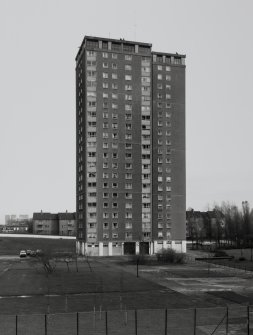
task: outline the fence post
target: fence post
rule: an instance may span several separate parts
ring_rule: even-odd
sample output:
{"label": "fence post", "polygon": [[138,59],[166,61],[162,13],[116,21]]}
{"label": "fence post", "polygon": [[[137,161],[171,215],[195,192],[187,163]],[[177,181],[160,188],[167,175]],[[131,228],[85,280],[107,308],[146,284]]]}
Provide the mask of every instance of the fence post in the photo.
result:
{"label": "fence post", "polygon": [[197,308],[195,308],[194,311],[194,335],[198,334],[197,333],[196,330],[197,332]]}
{"label": "fence post", "polygon": [[45,335],[47,335],[47,314],[45,314]]}
{"label": "fence post", "polygon": [[248,304],[247,309],[247,334],[249,335],[250,333],[250,307]]}
{"label": "fence post", "polygon": [[227,306],[226,317],[226,335],[230,334],[228,333],[229,323],[229,310]]}
{"label": "fence post", "polygon": [[79,314],[78,311],[76,317],[78,318],[76,319],[77,323],[77,328],[76,326],[77,331],[77,335],[79,335]]}
{"label": "fence post", "polygon": [[16,335],[18,335],[18,316],[17,314],[15,320],[16,326],[15,327]]}
{"label": "fence post", "polygon": [[109,312],[105,311],[105,325],[106,335],[108,335],[108,313]]}
{"label": "fence post", "polygon": [[165,335],[167,335],[167,307],[165,310]]}
{"label": "fence post", "polygon": [[137,310],[135,310],[135,335],[138,335],[137,326],[138,326],[137,319]]}

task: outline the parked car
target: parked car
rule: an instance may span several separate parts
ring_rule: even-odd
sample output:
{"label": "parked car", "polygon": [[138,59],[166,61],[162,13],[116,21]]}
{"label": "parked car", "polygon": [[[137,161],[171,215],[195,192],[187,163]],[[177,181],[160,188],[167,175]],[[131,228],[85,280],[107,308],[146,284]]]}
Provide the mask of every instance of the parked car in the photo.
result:
{"label": "parked car", "polygon": [[43,251],[41,249],[37,249],[36,252],[37,257],[38,256],[42,256],[43,255]]}
{"label": "parked car", "polygon": [[30,256],[31,254],[31,250],[26,250],[27,256]]}
{"label": "parked car", "polygon": [[20,258],[23,258],[27,256],[27,254],[25,250],[21,250],[20,253]]}
{"label": "parked car", "polygon": [[30,256],[33,257],[37,256],[36,255],[36,251],[31,250]]}

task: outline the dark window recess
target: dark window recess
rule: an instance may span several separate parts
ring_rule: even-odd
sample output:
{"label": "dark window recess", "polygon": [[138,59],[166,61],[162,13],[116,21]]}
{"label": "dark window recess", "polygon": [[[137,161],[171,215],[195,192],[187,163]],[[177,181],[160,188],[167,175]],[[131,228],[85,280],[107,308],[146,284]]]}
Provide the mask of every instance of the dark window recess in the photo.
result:
{"label": "dark window recess", "polygon": [[108,50],[108,42],[104,42],[103,40],[102,44],[102,48]]}
{"label": "dark window recess", "polygon": [[121,47],[122,46],[118,43],[112,43],[112,50],[115,51],[120,51]]}
{"label": "dark window recess", "polygon": [[87,40],[87,47],[92,48],[98,48],[98,41],[96,40]]}
{"label": "dark window recess", "polygon": [[124,44],[123,47],[123,51],[130,52],[134,52],[135,50],[135,46],[131,44]]}

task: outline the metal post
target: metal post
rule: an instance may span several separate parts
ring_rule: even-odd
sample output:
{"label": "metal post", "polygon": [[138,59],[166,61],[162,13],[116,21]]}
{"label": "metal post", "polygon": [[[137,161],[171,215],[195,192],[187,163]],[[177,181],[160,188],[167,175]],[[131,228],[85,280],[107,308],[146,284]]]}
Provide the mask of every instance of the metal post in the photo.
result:
{"label": "metal post", "polygon": [[16,329],[16,335],[18,335],[18,316],[17,314],[15,319],[16,325],[15,329],[16,327],[15,331]]}
{"label": "metal post", "polygon": [[45,314],[45,335],[47,335],[47,314]]}
{"label": "metal post", "polygon": [[105,315],[105,327],[106,335],[108,335],[108,313],[106,310]]}
{"label": "metal post", "polygon": [[167,307],[165,310],[165,335],[167,335]]}
{"label": "metal post", "polygon": [[135,310],[135,335],[138,335],[137,326],[138,326],[137,321],[137,310]]}
{"label": "metal post", "polygon": [[228,331],[229,329],[229,310],[227,306],[226,320],[226,335],[230,334],[229,333]]}
{"label": "metal post", "polygon": [[249,335],[250,333],[250,307],[248,304],[247,309],[247,334]]}
{"label": "metal post", "polygon": [[195,308],[194,311],[194,335],[198,334],[197,333],[197,308]]}
{"label": "metal post", "polygon": [[79,335],[79,314],[78,311],[76,317],[78,318],[76,319],[77,323],[77,335]]}

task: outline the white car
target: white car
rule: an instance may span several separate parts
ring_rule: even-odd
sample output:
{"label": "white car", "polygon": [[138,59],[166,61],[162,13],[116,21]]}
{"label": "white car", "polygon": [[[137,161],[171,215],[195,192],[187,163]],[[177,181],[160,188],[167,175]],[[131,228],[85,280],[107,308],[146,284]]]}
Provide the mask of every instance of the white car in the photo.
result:
{"label": "white car", "polygon": [[26,257],[27,255],[27,254],[25,250],[21,250],[20,253],[20,258]]}

